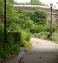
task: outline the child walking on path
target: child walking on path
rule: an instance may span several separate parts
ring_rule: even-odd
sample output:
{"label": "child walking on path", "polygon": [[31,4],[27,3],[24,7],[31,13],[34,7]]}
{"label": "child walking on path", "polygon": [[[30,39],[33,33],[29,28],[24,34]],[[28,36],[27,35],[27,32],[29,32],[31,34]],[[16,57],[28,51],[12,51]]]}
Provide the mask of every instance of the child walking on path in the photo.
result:
{"label": "child walking on path", "polygon": [[19,62],[20,63],[24,63],[24,58],[26,51],[25,47],[24,49],[24,44],[21,44],[20,49],[19,56],[18,54]]}

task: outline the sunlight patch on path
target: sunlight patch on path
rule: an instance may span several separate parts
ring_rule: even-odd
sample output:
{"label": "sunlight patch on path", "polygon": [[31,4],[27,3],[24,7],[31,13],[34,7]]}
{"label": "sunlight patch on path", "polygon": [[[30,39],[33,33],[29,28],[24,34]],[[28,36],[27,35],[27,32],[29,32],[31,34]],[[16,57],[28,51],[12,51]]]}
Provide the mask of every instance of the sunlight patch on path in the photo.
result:
{"label": "sunlight patch on path", "polygon": [[32,44],[33,48],[58,48],[58,44],[55,43],[51,41],[39,39],[35,38],[31,38],[30,40]]}

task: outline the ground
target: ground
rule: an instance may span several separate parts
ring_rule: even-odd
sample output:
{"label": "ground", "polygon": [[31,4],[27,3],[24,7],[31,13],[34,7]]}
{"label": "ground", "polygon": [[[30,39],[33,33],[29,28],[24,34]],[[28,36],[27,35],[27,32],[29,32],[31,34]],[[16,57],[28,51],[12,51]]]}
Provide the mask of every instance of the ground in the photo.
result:
{"label": "ground", "polygon": [[[58,44],[55,43],[47,40],[44,40],[36,38],[31,38],[30,41],[32,44],[32,49],[29,50],[26,54],[24,58],[24,63],[58,63]],[[18,58],[16,57],[17,58],[13,57],[15,58],[10,60],[12,61],[8,61],[7,63],[18,63]]]}
{"label": "ground", "polygon": [[58,44],[55,43],[47,40],[44,40],[35,38],[31,38],[31,40],[30,40],[32,44],[33,48],[30,50],[28,54],[27,53],[24,59],[25,63],[57,63],[58,61],[57,62],[58,50]]}

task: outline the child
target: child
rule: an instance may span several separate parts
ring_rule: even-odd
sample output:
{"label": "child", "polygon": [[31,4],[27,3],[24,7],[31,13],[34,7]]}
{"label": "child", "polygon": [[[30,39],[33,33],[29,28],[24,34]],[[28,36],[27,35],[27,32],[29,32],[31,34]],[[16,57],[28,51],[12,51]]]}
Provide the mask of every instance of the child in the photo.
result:
{"label": "child", "polygon": [[24,63],[23,58],[24,60],[25,52],[24,44],[21,44],[20,49],[19,56],[18,54],[19,62],[20,63]]}

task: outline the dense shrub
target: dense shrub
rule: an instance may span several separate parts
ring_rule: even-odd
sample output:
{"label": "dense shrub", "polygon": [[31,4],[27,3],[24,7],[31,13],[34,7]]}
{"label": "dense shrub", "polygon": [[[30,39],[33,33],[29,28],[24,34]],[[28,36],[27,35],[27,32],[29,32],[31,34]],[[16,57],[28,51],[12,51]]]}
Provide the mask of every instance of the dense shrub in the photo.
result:
{"label": "dense shrub", "polygon": [[[44,25],[42,26],[46,25],[47,21],[47,17],[48,15],[46,11],[39,10],[33,11],[23,10],[19,10],[18,13],[19,21],[18,22],[22,29],[31,29],[33,26],[34,25]],[[35,30],[37,27],[38,26],[36,26]]]}
{"label": "dense shrub", "polygon": [[58,33],[58,27],[53,28],[55,29],[54,33]]}
{"label": "dense shrub", "polygon": [[12,43],[16,42],[14,43],[19,42],[20,42],[21,36],[21,32],[8,32],[8,42],[14,42]]}
{"label": "dense shrub", "polygon": [[7,58],[11,55],[17,55],[19,51],[19,44],[18,43],[14,44],[11,42],[11,46],[10,43],[6,48],[0,47],[0,58],[4,58],[3,59]]}
{"label": "dense shrub", "polygon": [[35,33],[34,36],[38,37],[36,38],[47,39],[47,37],[49,33],[50,32],[41,32],[39,33]]}
{"label": "dense shrub", "polygon": [[31,45],[30,41],[28,41],[24,40],[24,47],[28,49],[32,48],[32,43]]}
{"label": "dense shrub", "polygon": [[31,48],[32,46],[30,42],[30,38],[31,36],[30,32],[24,31],[20,32],[22,33],[21,38],[21,43],[24,43],[25,48]]}
{"label": "dense shrub", "polygon": [[26,29],[30,30],[30,28],[31,28],[33,24],[33,20],[31,20],[31,12],[29,11],[24,10],[20,10],[18,11],[19,21],[18,22],[20,27],[25,30]]}
{"label": "dense shrub", "polygon": [[37,10],[33,12],[31,18],[34,22],[34,24],[39,24],[37,25],[41,24],[42,24],[42,25],[47,23],[47,17],[48,15],[46,11],[38,10]]}
{"label": "dense shrub", "polygon": [[49,32],[49,26],[45,25],[35,25],[31,28],[30,32],[35,33],[44,32],[46,32],[44,31]]}
{"label": "dense shrub", "polygon": [[[52,38],[53,41],[55,41],[56,43],[58,43],[58,32],[57,31],[53,33]],[[56,33],[57,32],[57,33]]]}
{"label": "dense shrub", "polygon": [[31,40],[30,39],[30,32],[28,32],[22,31],[22,39],[26,40],[27,41]]}
{"label": "dense shrub", "polygon": [[53,27],[54,31],[52,35],[52,40],[57,43],[58,43],[58,27],[54,27],[56,26]]}
{"label": "dense shrub", "polygon": [[58,43],[58,37],[56,37],[52,38],[53,41],[57,43]]}
{"label": "dense shrub", "polygon": [[0,58],[4,58],[2,59],[7,58],[11,55],[17,55],[19,51],[20,43],[19,44],[20,41],[15,42],[14,39],[14,32],[12,33],[8,33],[8,35],[7,40],[8,38],[7,44],[5,48],[3,48],[3,33],[0,29]]}
{"label": "dense shrub", "polygon": [[[19,51],[19,47],[20,47],[20,41],[21,43],[24,43],[25,48],[31,48],[32,46],[30,42],[30,37],[31,37],[30,32],[22,31],[22,32],[8,32],[8,37],[7,38],[8,39],[8,42],[6,48],[3,48],[3,32],[2,31],[0,31],[0,58],[8,58],[10,55],[17,55]],[[16,39],[14,34],[17,34]],[[18,40],[15,42],[15,39]],[[18,34],[17,33],[18,33]],[[1,38],[2,38],[2,39]]]}

